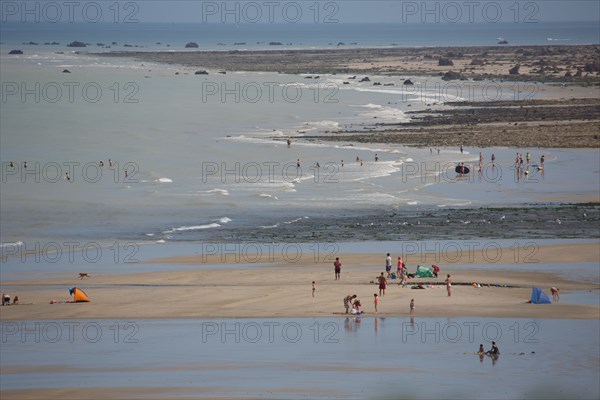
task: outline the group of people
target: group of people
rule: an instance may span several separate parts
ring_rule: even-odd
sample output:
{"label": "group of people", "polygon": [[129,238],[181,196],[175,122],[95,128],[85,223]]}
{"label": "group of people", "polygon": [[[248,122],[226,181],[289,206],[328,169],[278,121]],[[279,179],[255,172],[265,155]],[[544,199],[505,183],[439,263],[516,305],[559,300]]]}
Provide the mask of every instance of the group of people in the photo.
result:
{"label": "group of people", "polygon": [[[11,299],[9,294],[2,293],[2,306],[9,305],[11,304]],[[12,302],[13,306],[14,305],[18,304],[19,300],[18,296],[15,296]]]}

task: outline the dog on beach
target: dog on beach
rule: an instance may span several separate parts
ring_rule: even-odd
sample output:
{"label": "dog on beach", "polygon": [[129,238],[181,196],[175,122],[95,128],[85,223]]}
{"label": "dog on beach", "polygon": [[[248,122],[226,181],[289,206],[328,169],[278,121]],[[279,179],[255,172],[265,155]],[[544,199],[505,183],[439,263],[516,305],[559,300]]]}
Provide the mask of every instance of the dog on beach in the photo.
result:
{"label": "dog on beach", "polygon": [[551,287],[550,291],[551,291],[553,301],[558,302],[559,300],[559,288],[555,287]]}
{"label": "dog on beach", "polygon": [[79,278],[82,279],[86,277],[91,278],[91,275],[89,273],[81,272],[79,274]]}

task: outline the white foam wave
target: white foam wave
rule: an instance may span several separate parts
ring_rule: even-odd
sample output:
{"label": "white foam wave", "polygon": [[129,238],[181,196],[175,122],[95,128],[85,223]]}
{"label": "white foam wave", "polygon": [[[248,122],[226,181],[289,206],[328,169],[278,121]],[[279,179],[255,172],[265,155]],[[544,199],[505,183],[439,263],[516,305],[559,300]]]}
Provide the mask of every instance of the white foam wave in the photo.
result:
{"label": "white foam wave", "polygon": [[0,244],[0,248],[13,247],[19,247],[23,245],[24,244],[22,241],[19,241],[15,242],[10,242],[2,243]]}
{"label": "white foam wave", "polygon": [[230,194],[229,193],[227,190],[223,189],[218,189],[214,188],[216,189],[212,189],[205,191],[201,191],[197,193],[214,194],[218,194],[226,196]]}
{"label": "white foam wave", "polygon": [[169,178],[163,177],[164,178],[159,178],[155,180],[155,182],[164,183],[172,183],[173,181],[173,180]]}

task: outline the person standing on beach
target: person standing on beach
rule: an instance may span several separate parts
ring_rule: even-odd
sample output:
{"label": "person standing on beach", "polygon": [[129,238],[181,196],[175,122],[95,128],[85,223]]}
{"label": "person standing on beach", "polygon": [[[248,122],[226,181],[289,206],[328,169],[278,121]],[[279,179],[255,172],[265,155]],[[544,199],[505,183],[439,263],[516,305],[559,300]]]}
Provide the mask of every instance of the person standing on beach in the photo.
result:
{"label": "person standing on beach", "polygon": [[479,155],[479,166],[481,170],[484,160],[484,158],[482,152],[480,152]]}
{"label": "person standing on beach", "polygon": [[375,161],[377,162],[379,159],[377,152],[375,155]]}
{"label": "person standing on beach", "polygon": [[297,159],[296,165],[298,169],[299,167],[300,169],[300,159]]}
{"label": "person standing on beach", "polygon": [[378,311],[378,308],[379,298],[377,294],[375,292],[374,297],[374,306],[375,312],[377,315]]}
{"label": "person standing on beach", "polygon": [[342,264],[339,259],[339,257],[336,257],[334,264],[335,280],[339,280],[340,278],[340,276]]}
{"label": "person standing on beach", "polygon": [[530,163],[531,155],[528,151],[526,154],[526,161],[528,165]]}
{"label": "person standing on beach", "polygon": [[312,281],[312,297],[315,297],[315,293],[316,289],[315,284],[317,283],[314,281]]}
{"label": "person standing on beach", "polygon": [[397,268],[397,276],[400,280],[403,264],[403,262],[401,257],[398,257]]}
{"label": "person standing on beach", "polygon": [[352,300],[356,298],[358,296],[355,294],[353,295],[347,295],[344,299],[343,301],[345,309],[345,314],[348,314],[349,312],[350,307],[352,303]]}
{"label": "person standing on beach", "polygon": [[383,272],[380,273],[382,274],[378,277],[379,285],[379,292],[380,296],[386,295],[385,294],[385,292],[387,281],[385,277]]}
{"label": "person standing on beach", "polygon": [[292,141],[290,137],[288,137],[287,140],[287,147],[290,148],[291,146]]}
{"label": "person standing on beach", "polygon": [[543,154],[540,159],[540,165],[543,169],[545,158],[545,157]]}
{"label": "person standing on beach", "polygon": [[495,156],[493,153],[491,157],[492,166],[494,166],[495,160]]}
{"label": "person standing on beach", "polygon": [[410,314],[413,314],[415,307],[414,299],[411,299],[410,306]]}
{"label": "person standing on beach", "polygon": [[463,146],[461,143],[460,147],[460,151],[462,155],[463,153]]}
{"label": "person standing on beach", "polygon": [[447,278],[446,278],[445,282],[447,289],[448,297],[452,296],[451,295],[451,278],[450,274],[447,274]]}
{"label": "person standing on beach", "polygon": [[391,276],[391,270],[392,262],[390,253],[387,253],[386,259],[385,262],[385,268],[387,275],[388,278],[392,277]]}

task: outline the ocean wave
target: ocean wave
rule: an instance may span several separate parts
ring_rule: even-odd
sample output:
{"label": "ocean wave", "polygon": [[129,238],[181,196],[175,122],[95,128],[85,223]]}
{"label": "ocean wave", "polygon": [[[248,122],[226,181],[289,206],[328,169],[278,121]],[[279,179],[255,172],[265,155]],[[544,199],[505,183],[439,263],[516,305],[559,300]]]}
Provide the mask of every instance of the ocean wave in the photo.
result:
{"label": "ocean wave", "polygon": [[213,222],[213,223],[203,225],[193,226],[182,226],[177,228],[173,228],[169,230],[164,231],[163,233],[165,234],[179,232],[201,230],[220,227],[221,225]]}
{"label": "ocean wave", "polygon": [[218,194],[226,196],[230,195],[229,194],[228,190],[215,188],[216,189],[212,189],[205,191],[200,191],[197,193],[212,194]]}
{"label": "ocean wave", "polygon": [[173,180],[169,178],[163,177],[164,178],[159,178],[155,180],[155,182],[164,183],[172,183],[173,181]]}
{"label": "ocean wave", "polygon": [[24,244],[22,241],[18,241],[16,242],[12,242],[0,243],[0,248],[15,247],[19,247],[23,245]]}

